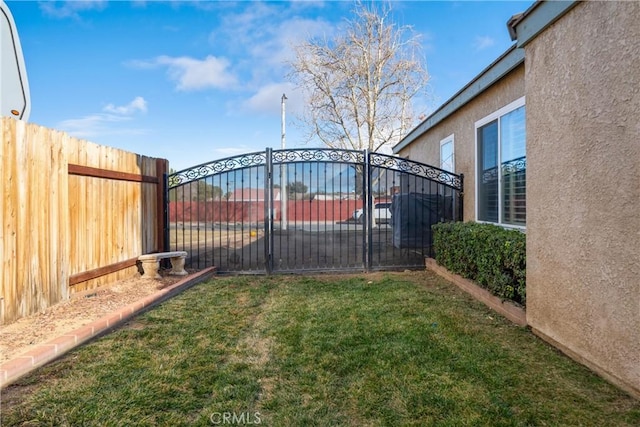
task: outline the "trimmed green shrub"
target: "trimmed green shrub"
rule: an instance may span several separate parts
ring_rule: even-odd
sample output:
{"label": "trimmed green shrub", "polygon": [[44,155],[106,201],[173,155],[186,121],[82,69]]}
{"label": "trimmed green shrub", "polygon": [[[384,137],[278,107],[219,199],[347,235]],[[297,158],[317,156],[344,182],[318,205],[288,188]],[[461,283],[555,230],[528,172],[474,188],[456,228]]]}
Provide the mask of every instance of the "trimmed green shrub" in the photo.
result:
{"label": "trimmed green shrub", "polygon": [[524,306],[526,302],[526,235],[518,230],[510,230],[491,224],[451,222],[433,225],[433,245],[437,262],[452,272],[474,281],[479,285],[498,297],[511,300]]}

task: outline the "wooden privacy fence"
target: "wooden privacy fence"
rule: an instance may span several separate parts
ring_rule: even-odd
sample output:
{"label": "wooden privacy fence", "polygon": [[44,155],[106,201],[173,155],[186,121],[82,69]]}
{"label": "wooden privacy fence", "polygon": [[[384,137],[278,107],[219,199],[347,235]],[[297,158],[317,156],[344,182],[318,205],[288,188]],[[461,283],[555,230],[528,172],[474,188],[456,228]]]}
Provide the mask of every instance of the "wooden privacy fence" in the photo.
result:
{"label": "wooden privacy fence", "polygon": [[35,313],[70,297],[73,293],[99,287],[130,276],[137,271],[136,262],[138,255],[163,249],[163,176],[169,167],[166,160],[143,156],[73,138],[62,132],[8,118],[1,118],[2,139],[0,146],[0,258],[0,324],[10,323],[21,317]]}

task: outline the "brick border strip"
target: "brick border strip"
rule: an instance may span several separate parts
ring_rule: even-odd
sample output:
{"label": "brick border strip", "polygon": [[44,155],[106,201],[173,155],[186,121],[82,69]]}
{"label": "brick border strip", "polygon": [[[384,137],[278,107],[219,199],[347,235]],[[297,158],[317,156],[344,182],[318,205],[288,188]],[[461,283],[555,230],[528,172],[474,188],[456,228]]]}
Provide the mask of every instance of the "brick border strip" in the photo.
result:
{"label": "brick border strip", "polygon": [[0,390],[38,368],[60,357],[69,351],[119,326],[135,316],[193,286],[211,277],[215,273],[216,267],[212,267],[193,274],[174,284],[142,299],[119,309],[93,322],[39,345],[25,353],[0,365]]}
{"label": "brick border strip", "polygon": [[425,258],[425,264],[427,269],[432,271],[454,284],[481,302],[519,326],[527,326],[526,311],[522,308],[508,301],[495,296],[485,289],[482,288],[472,281],[451,272],[438,264],[434,258]]}

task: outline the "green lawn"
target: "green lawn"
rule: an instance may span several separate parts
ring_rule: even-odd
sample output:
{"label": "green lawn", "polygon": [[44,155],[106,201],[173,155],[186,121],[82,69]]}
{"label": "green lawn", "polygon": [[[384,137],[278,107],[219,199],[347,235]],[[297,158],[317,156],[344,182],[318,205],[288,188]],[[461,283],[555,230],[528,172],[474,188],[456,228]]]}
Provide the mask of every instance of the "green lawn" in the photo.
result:
{"label": "green lawn", "polygon": [[429,272],[345,276],[222,277],[197,286],[131,321],[128,325],[73,352],[2,392],[2,425],[100,426],[261,425],[286,426],[381,425],[506,426],[533,425],[640,426],[640,404],[532,335],[527,329],[515,326]]}

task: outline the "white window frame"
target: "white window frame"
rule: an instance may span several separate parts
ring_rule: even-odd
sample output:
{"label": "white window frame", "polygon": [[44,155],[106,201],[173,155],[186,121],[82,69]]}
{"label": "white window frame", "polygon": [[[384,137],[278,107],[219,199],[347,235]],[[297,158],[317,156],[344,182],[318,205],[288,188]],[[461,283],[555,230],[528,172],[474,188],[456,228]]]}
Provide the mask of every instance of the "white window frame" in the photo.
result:
{"label": "white window frame", "polygon": [[444,170],[442,151],[443,146],[449,143],[451,143],[452,150],[451,160],[452,168],[453,169],[448,172],[455,173],[455,141],[454,134],[451,134],[445,138],[440,141],[440,169]]}
{"label": "white window frame", "polygon": [[[525,96],[523,96],[503,107],[491,114],[475,122],[474,130],[475,132],[475,173],[474,177],[475,187],[475,198],[474,202],[475,214],[475,222],[492,224],[500,226],[504,228],[511,228],[526,231],[526,226],[507,224],[503,223],[502,212],[502,205],[503,201],[502,190],[502,174],[498,172],[498,222],[484,221],[479,220],[478,205],[478,173],[479,169],[478,136],[478,129],[491,122],[525,105]],[[501,147],[502,139],[500,126],[498,126],[498,137],[499,143],[497,164],[501,165],[502,158]],[[526,112],[525,119],[526,121]]]}

